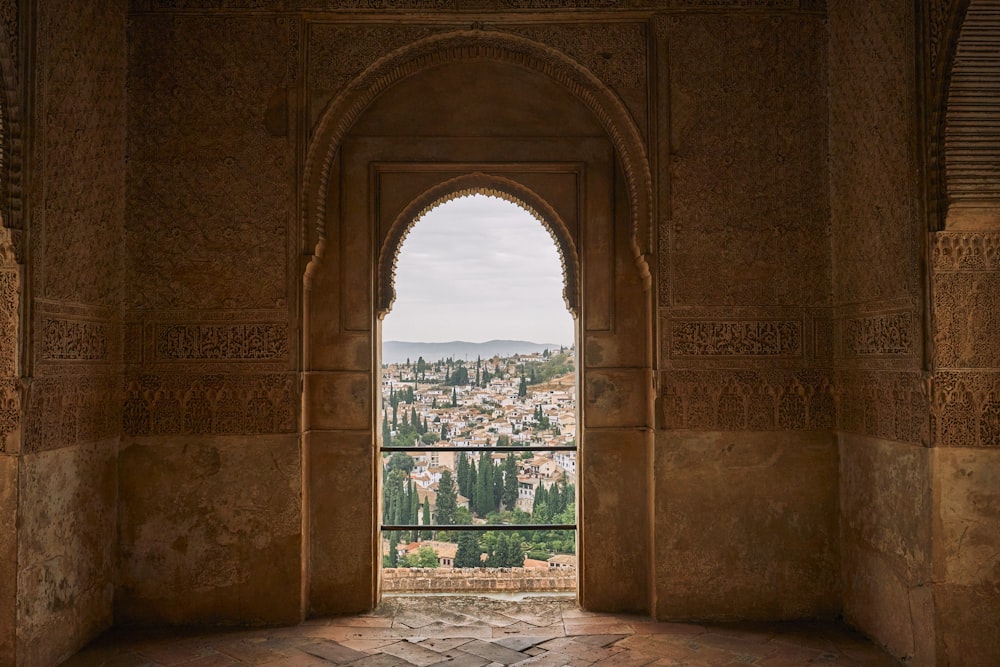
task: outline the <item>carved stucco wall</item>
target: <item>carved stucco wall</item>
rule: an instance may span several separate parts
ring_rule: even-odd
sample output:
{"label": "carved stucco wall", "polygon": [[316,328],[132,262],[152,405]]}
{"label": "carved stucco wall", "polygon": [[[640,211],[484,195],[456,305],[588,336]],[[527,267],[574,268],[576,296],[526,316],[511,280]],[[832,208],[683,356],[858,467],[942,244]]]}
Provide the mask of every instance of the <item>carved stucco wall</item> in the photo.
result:
{"label": "carved stucco wall", "polygon": [[266,123],[269,98],[284,98],[298,81],[300,22],[294,17],[275,15],[186,15],[133,13],[129,26],[129,155],[127,240],[128,256],[124,349],[125,371],[122,428],[118,615],[125,622],[292,622],[300,618],[301,508],[297,334],[298,289],[295,138],[283,123]]}
{"label": "carved stucco wall", "polygon": [[[934,664],[932,598],[926,584],[931,576],[929,443],[926,394],[922,373],[922,226],[912,138],[917,127],[915,85],[914,6],[906,0],[887,2],[843,2],[830,5],[830,106],[831,208],[835,286],[835,361],[839,400],[840,487],[843,596],[845,617],[898,656],[909,656],[918,664]],[[910,615],[895,613],[908,607]]]}
{"label": "carved stucco wall", "polygon": [[121,301],[125,176],[125,37],[126,3],[109,0],[70,6],[53,0],[23,3],[33,26],[27,60],[32,66],[29,113],[34,130],[29,139],[30,170],[26,185],[31,243],[25,258],[30,270],[24,293],[30,301],[31,332],[23,370],[26,405],[18,476],[17,665],[54,664],[110,625],[112,618],[118,434],[120,430],[120,361],[119,326]]}
{"label": "carved stucco wall", "polygon": [[947,168],[948,209],[944,229],[931,234],[929,253],[934,372],[931,395],[931,436],[936,447],[933,451],[935,502],[932,514],[938,657],[941,663],[983,665],[1000,662],[1000,643],[987,620],[1000,616],[1000,510],[1000,407],[1000,324],[997,313],[1000,294],[1000,214],[1000,176],[996,169],[998,108],[992,90],[997,79],[996,55],[1000,42],[1000,13],[994,0],[973,0],[951,7],[958,27],[948,96],[942,102],[941,114],[945,117],[943,161]]}
{"label": "carved stucco wall", "polygon": [[658,87],[659,264],[658,269],[660,408],[655,460],[656,613],[663,617],[785,617],[832,615],[839,607],[836,472],[836,450],[831,434],[836,418],[832,358],[830,237],[826,156],[826,36],[823,11],[796,3],[755,3],[754,12],[743,7],[656,16]]}

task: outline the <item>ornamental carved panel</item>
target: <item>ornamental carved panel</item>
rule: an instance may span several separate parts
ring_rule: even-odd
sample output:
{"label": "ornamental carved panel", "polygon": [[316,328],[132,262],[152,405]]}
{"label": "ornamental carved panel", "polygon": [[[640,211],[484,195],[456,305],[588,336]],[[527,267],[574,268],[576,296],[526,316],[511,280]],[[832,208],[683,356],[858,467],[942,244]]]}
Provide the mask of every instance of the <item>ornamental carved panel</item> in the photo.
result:
{"label": "ornamental carved panel", "polygon": [[936,373],[934,377],[931,422],[936,445],[946,447],[1000,447],[1000,370],[986,371],[945,371]]}
{"label": "ornamental carved panel", "polygon": [[1000,369],[1000,252],[1000,232],[940,232],[934,234],[932,247],[935,341],[935,360],[938,368],[985,368]]}
{"label": "ornamental carved panel", "polygon": [[818,370],[787,371],[779,370],[748,370],[742,371],[714,370],[710,371],[672,371],[661,374],[660,394],[662,398],[663,424],[666,429],[757,431],[780,430],[798,431],[807,430],[831,430],[836,424],[836,405],[832,378],[829,372]]}
{"label": "ornamental carved panel", "polygon": [[830,3],[829,101],[831,205],[834,255],[837,259],[836,303],[861,303],[900,298],[920,298],[921,225],[917,208],[918,194],[915,180],[916,162],[911,150],[911,124],[916,112],[913,105],[913,48],[907,36],[913,33],[913,3],[846,0]]}
{"label": "ornamental carved panel", "polygon": [[112,307],[120,302],[122,251],[120,240],[124,214],[125,170],[125,40],[120,15],[112,3],[87,3],[70,13],[60,3],[49,0],[38,8],[37,83],[39,160],[34,173],[43,175],[36,183],[37,196],[32,240],[35,295],[47,299]]}
{"label": "ornamental carved panel", "polygon": [[293,83],[300,25],[295,20],[271,16],[173,16],[165,14],[136,16],[131,19],[129,98],[130,177],[127,235],[130,259],[127,300],[136,309],[284,308],[288,305],[291,226],[295,226],[295,162],[293,142],[270,134],[263,118],[269,98]]}
{"label": "ornamental carved panel", "polygon": [[275,374],[222,375],[143,375],[127,378],[124,389],[124,402],[121,415],[121,426],[124,433],[131,436],[196,434],[227,435],[255,435],[296,432],[298,394],[296,375],[287,373]]}
{"label": "ornamental carved panel", "polygon": [[115,377],[93,377],[77,376],[70,380],[64,377],[32,379],[27,390],[26,420],[23,451],[29,453],[49,450],[116,437],[120,432],[120,412],[121,408],[119,382]]}
{"label": "ornamental carved panel", "polygon": [[671,156],[669,166],[671,198],[669,227],[659,232],[670,240],[664,283],[671,292],[660,292],[660,304],[677,306],[768,305],[829,305],[831,281],[827,200],[825,54],[826,27],[821,15],[797,14],[776,17],[768,13],[701,13],[668,15],[662,25],[669,62]]}
{"label": "ornamental carved panel", "polygon": [[913,354],[915,347],[915,318],[912,312],[885,313],[848,318],[844,320],[844,354],[849,357],[890,356],[898,355],[907,356]]}
{"label": "ornamental carved panel", "polygon": [[895,371],[839,370],[836,374],[838,393],[838,430],[889,440],[927,445],[930,441],[928,416],[929,400],[922,373],[915,371]]}
{"label": "ornamental carved panel", "polygon": [[675,319],[670,321],[669,329],[670,343],[670,357],[681,357],[720,356],[724,357],[737,356],[792,357],[801,355],[803,350],[802,321],[792,320],[761,321],[757,320],[693,320]]}
{"label": "ornamental carved panel", "polygon": [[164,324],[157,325],[155,332],[155,361],[172,361],[223,360],[227,361],[250,360],[282,361],[288,359],[289,333],[287,323],[281,322],[258,323]]}
{"label": "ornamental carved panel", "polygon": [[108,323],[76,320],[48,316],[42,318],[41,347],[41,358],[47,360],[78,361],[109,361],[109,332],[111,327]]}

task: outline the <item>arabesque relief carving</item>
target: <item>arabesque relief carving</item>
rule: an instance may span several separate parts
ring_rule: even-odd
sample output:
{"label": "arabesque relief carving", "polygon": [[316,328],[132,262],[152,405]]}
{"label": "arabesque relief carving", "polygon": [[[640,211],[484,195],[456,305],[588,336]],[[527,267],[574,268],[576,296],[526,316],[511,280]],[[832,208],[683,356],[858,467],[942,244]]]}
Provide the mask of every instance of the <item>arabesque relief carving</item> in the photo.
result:
{"label": "arabesque relief carving", "polygon": [[788,371],[772,370],[671,371],[662,374],[660,387],[663,400],[664,428],[671,429],[765,431],[772,430],[829,430],[835,426],[837,413],[832,379],[828,371],[816,370]]}
{"label": "arabesque relief carving", "polygon": [[[830,18],[834,40],[829,49],[830,122],[829,146],[838,168],[830,170],[831,206],[834,254],[837,258],[837,274],[846,279],[836,281],[834,304],[864,304],[893,299],[920,300],[921,229],[912,174],[916,168],[909,138],[914,110],[908,101],[912,99],[913,57],[901,36],[906,34],[913,22],[913,4],[853,2],[842,0],[831,5]],[[867,155],[871,159],[857,160],[856,155]]]}
{"label": "arabesque relief carving", "polygon": [[838,389],[838,430],[846,432],[855,433],[884,439],[925,445],[929,444],[928,397],[923,375],[916,371],[898,371],[838,370],[835,375]]}
{"label": "arabesque relief carving", "polygon": [[971,368],[1000,369],[1000,340],[995,333],[1000,330],[1000,232],[939,232],[934,234],[932,247],[935,342],[935,360],[938,368]]}
{"label": "arabesque relief carving", "polygon": [[125,173],[125,133],[121,122],[125,115],[124,40],[111,3],[86,3],[76,12],[63,11],[54,3],[38,13],[38,128],[39,154],[44,156],[44,187],[36,204],[32,239],[37,255],[32,269],[35,294],[40,298],[109,307],[117,306],[120,296],[121,244],[107,240],[120,238],[124,213]]}
{"label": "arabesque relief carving", "polygon": [[935,444],[944,447],[1000,447],[1000,370],[987,371],[942,371],[935,374],[933,384],[933,396],[931,418]]}
{"label": "arabesque relief carving", "polygon": [[715,321],[672,319],[670,323],[670,356],[798,356],[802,354],[803,338],[801,321],[793,320],[760,321],[756,320],[737,320]]}
{"label": "arabesque relief carving", "polygon": [[[263,121],[265,101],[275,92],[290,86],[296,68],[288,66],[298,48],[299,24],[284,17],[235,16],[228,14],[208,17],[144,15],[131,18],[129,101],[130,174],[128,236],[130,271],[141,278],[127,285],[128,305],[137,310],[283,309],[288,307],[289,227],[294,227],[295,158],[293,142],[270,134]],[[243,54],[237,63],[229,57],[234,51]]]}
{"label": "arabesque relief carving", "polygon": [[48,360],[81,361],[107,361],[109,353],[109,324],[104,322],[94,322],[71,320],[53,317],[44,317],[42,321],[41,344],[41,358]]}
{"label": "arabesque relief carving", "polygon": [[288,356],[288,325],[283,322],[229,324],[217,323],[183,324],[158,324],[155,329],[155,360],[162,361],[189,360],[250,360],[271,361],[286,360]]}
{"label": "arabesque relief carving", "polygon": [[825,24],[819,15],[797,14],[778,20],[766,13],[685,13],[666,16],[664,41],[670,57],[670,97],[679,101],[670,108],[670,137],[670,228],[658,231],[670,241],[668,264],[659,268],[666,288],[659,295],[660,306],[762,306],[829,305],[831,281],[827,169],[823,153],[814,147],[826,144],[824,59],[819,58],[814,44],[827,38]]}
{"label": "arabesque relief carving", "polygon": [[844,321],[845,354],[852,357],[865,356],[898,355],[908,355],[913,353],[915,333],[914,328],[914,318],[912,312],[899,312],[850,318]]}
{"label": "arabesque relief carving", "polygon": [[118,382],[114,377],[74,377],[71,382],[62,377],[50,378],[34,378],[27,386],[27,414],[25,427],[24,448],[25,453],[44,451],[112,438],[120,434],[119,417],[121,404]]}
{"label": "arabesque relief carving", "polygon": [[140,375],[126,380],[121,422],[123,433],[133,436],[195,434],[230,435],[252,435],[296,432],[297,424],[296,408],[298,401],[295,375],[274,373],[246,375]]}
{"label": "arabesque relief carving", "polygon": [[933,269],[938,272],[951,271],[1000,271],[1000,232],[937,232],[932,235],[932,255]]}

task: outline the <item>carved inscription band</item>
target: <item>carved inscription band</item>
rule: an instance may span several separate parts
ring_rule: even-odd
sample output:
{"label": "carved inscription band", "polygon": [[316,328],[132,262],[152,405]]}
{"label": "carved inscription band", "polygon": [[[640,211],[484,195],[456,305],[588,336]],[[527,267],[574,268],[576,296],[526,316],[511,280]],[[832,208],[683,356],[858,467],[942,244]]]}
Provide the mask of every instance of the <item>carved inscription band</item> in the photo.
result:
{"label": "carved inscription band", "polygon": [[694,320],[673,320],[670,324],[670,344],[671,356],[799,356],[802,352],[802,323],[797,320],[765,321],[747,320],[712,321]]}
{"label": "carved inscription band", "polygon": [[286,323],[273,322],[269,323],[225,324],[173,324],[157,326],[155,337],[156,341],[155,354],[157,360],[166,361],[193,360],[250,360],[255,361],[268,360],[275,361],[288,359],[288,328]]}
{"label": "carved inscription band", "polygon": [[50,317],[44,317],[42,323],[42,358],[47,360],[76,361],[107,361],[109,353],[108,339],[109,335],[109,327],[108,323],[72,320]]}

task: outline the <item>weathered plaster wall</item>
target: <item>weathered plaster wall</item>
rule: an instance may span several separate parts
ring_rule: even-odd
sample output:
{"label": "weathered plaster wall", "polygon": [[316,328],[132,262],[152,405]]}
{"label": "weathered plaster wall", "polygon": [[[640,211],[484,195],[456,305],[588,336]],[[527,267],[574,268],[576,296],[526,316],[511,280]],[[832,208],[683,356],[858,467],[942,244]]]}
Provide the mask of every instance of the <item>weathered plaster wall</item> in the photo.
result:
{"label": "weathered plaster wall", "polygon": [[931,450],[913,445],[844,433],[840,438],[841,534],[843,546],[843,589],[845,613],[848,621],[882,644],[895,656],[907,656],[916,664],[934,665],[933,587],[931,583],[931,561],[932,553],[930,515],[933,497],[928,482],[932,475]]}
{"label": "weathered plaster wall", "polygon": [[841,490],[844,618],[895,654],[920,665],[935,664],[930,521],[933,503],[929,494],[933,472],[929,450],[928,402],[922,371],[923,278],[921,273],[923,226],[920,216],[916,158],[912,138],[917,130],[914,2],[895,0],[891,2],[856,1],[829,3],[831,204],[835,285],[835,326]]}
{"label": "weathered plaster wall", "polygon": [[937,607],[938,664],[985,667],[1000,662],[1000,640],[996,632],[996,620],[1000,614],[1000,559],[998,547],[1000,532],[1000,451],[993,449],[940,448],[933,450],[935,504],[934,509],[934,596]]}
{"label": "weathered plaster wall", "polygon": [[0,454],[0,606],[0,662],[7,664],[15,664],[16,630],[17,553],[17,542],[16,523],[18,496],[17,479],[19,460],[15,455]]}
{"label": "weathered plaster wall", "polygon": [[243,437],[187,436],[164,441],[159,438],[127,438],[120,453],[118,585],[115,602],[117,620],[124,624],[269,624],[294,623],[301,619],[301,465],[297,436]]}
{"label": "weathered plaster wall", "polygon": [[77,445],[23,456],[17,489],[21,508],[18,545],[18,620],[17,665],[50,665],[58,663],[111,625],[114,576],[117,439],[103,442]]}
{"label": "weathered plaster wall", "polygon": [[838,461],[832,433],[705,433],[673,431],[660,434],[657,440],[655,514],[656,616],[662,618],[764,619],[834,617],[840,609],[838,529]]}
{"label": "weathered plaster wall", "polygon": [[826,34],[823,12],[729,9],[657,16],[658,76],[659,261],[656,286],[659,311],[659,423],[654,456],[655,612],[661,618],[790,618],[834,615],[839,607],[837,512],[837,451],[830,433],[835,421],[832,373],[831,277],[827,166]]}
{"label": "weathered plaster wall", "polygon": [[127,2],[115,0],[69,5],[53,0],[21,3],[30,31],[30,93],[25,110],[30,122],[25,208],[31,243],[25,258],[30,269],[24,291],[31,319],[25,367],[25,416],[18,477],[17,653],[14,662],[19,665],[50,665],[59,662],[112,623],[112,605],[120,371],[119,316],[122,276],[125,170],[125,24]]}

